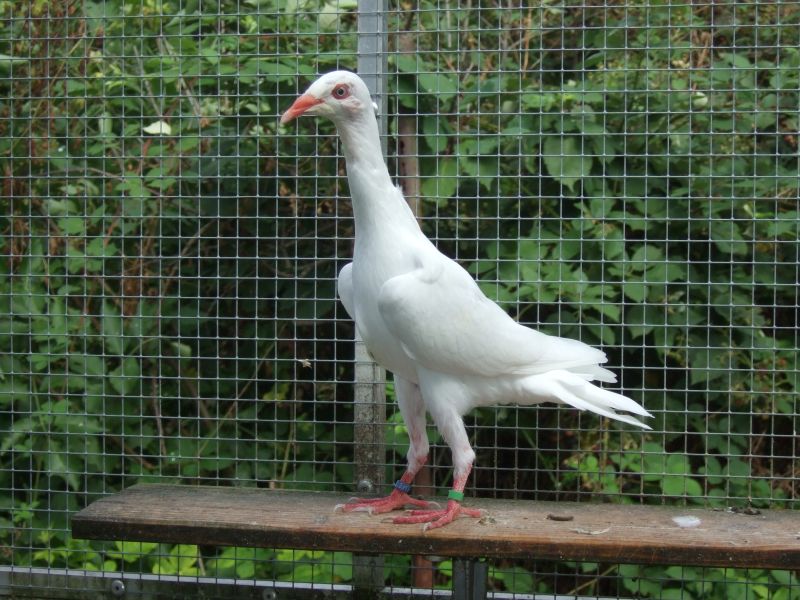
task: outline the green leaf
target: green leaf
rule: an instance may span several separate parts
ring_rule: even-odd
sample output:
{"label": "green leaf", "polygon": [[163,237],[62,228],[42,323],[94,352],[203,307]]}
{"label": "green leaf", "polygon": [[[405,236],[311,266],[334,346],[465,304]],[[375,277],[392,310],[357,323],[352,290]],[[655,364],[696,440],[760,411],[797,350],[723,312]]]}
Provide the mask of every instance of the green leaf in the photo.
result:
{"label": "green leaf", "polygon": [[140,377],[141,373],[138,361],[132,358],[127,358],[123,360],[121,365],[110,372],[108,378],[112,388],[120,395],[128,395],[134,393],[138,387]]}
{"label": "green leaf", "polygon": [[415,74],[418,72],[420,67],[419,62],[419,57],[416,55],[401,54],[399,55],[393,55],[394,61],[397,68],[401,73]]}
{"label": "green leaf", "polygon": [[107,257],[116,256],[118,252],[117,246],[113,243],[107,243],[105,239],[101,237],[94,237],[85,247],[85,253],[87,257]]}
{"label": "green leaf", "polygon": [[601,340],[604,345],[613,346],[616,342],[616,337],[613,328],[601,324],[595,320],[591,319],[586,319],[586,328],[599,339]]}
{"label": "green leaf", "polygon": [[98,120],[98,134],[101,136],[109,136],[113,135],[113,121],[108,113],[104,113]]}
{"label": "green leaf", "polygon": [[427,64],[420,59],[419,55],[400,55],[395,57],[394,61],[399,72],[408,74],[416,77],[417,88],[416,92],[422,92],[432,97],[434,105],[439,102],[445,102],[455,97],[458,92],[458,79],[456,75],[439,70],[435,65]]}
{"label": "green leaf", "polygon": [[465,140],[458,145],[458,153],[476,156],[487,155],[491,156],[496,154],[496,150],[500,143],[500,138],[497,136],[485,136],[483,135]]}
{"label": "green leaf", "polygon": [[80,487],[80,481],[76,473],[71,471],[68,465],[68,460],[65,454],[58,452],[51,448],[47,455],[48,471],[51,477],[56,477],[65,481],[72,490],[78,490]]}
{"label": "green leaf", "polygon": [[24,439],[30,439],[30,434],[36,430],[36,425],[32,417],[25,417],[16,419],[11,427],[11,435],[6,434],[0,445],[0,455],[4,454],[13,448],[16,448],[18,443]]}
{"label": "green leaf", "polygon": [[[214,47],[202,47],[200,50],[200,54],[204,57],[206,61],[213,65],[218,65],[220,58],[220,53],[218,48]],[[152,131],[147,133],[153,133]]]}
{"label": "green leaf", "polygon": [[709,231],[711,239],[715,242],[715,244],[720,251],[740,256],[748,255],[749,250],[749,245],[742,235],[737,222],[733,221],[723,221],[715,220],[711,222]]}
{"label": "green leaf", "polygon": [[198,574],[199,570],[197,566],[198,554],[198,548],[194,545],[178,545],[171,551],[171,555],[176,557],[178,567],[177,574],[181,575],[194,576]]}
{"label": "green leaf", "polygon": [[494,157],[475,157],[463,155],[459,157],[459,165],[461,169],[466,175],[479,180],[480,184],[488,189],[497,178],[497,159]]}
{"label": "green leaf", "polygon": [[28,63],[28,59],[25,58],[15,57],[5,54],[0,54],[0,69],[8,73],[13,65],[25,65]]}
{"label": "green leaf", "polygon": [[505,590],[512,594],[529,594],[536,591],[534,577],[530,572],[518,566],[515,566],[508,570],[504,570],[497,574],[502,574],[502,579]]}
{"label": "green leaf", "polygon": [[[137,175],[129,173],[125,175],[124,181],[115,186],[115,191],[127,191],[131,201],[125,203],[126,214],[130,216],[141,216],[142,212],[141,208],[138,207],[135,215],[129,207],[134,205],[133,200],[141,200],[150,196],[150,192],[145,185],[143,179]],[[136,205],[141,207],[142,203],[140,202]]]}
{"label": "green leaf", "polygon": [[448,132],[447,123],[445,119],[434,116],[425,116],[422,121],[422,127],[426,143],[434,154],[442,153],[447,147],[448,141]]}
{"label": "green leaf", "polygon": [[530,93],[521,95],[521,100],[524,108],[534,111],[546,111],[551,109],[555,102],[555,95],[551,93],[546,94],[540,93]]}
{"label": "green leaf", "polygon": [[445,102],[455,97],[458,92],[458,81],[456,77],[442,72],[434,72],[426,73],[424,72],[417,75],[418,84],[422,91],[430,95],[435,96],[437,102]]}
{"label": "green leaf", "polygon": [[200,137],[195,135],[188,135],[181,138],[176,147],[179,153],[184,154],[196,150],[200,143]]}
{"label": "green leaf", "polygon": [[647,295],[647,284],[641,281],[625,281],[623,284],[623,292],[626,297],[635,302],[640,303],[644,302]]}
{"label": "green leaf", "polygon": [[189,345],[176,341],[169,343],[173,349],[180,358],[191,358],[193,353],[192,354],[192,349]]}
{"label": "green leaf", "polygon": [[661,486],[663,493],[667,495],[678,496],[688,495],[689,496],[702,496],[702,488],[698,482],[690,477],[691,469],[688,459],[685,455],[676,454],[672,454],[667,457],[666,464],[665,475],[662,481]]}
{"label": "green leaf", "polygon": [[157,543],[124,541],[117,541],[113,544],[116,550],[108,553],[109,557],[122,560],[126,563],[135,563],[141,559],[141,555],[145,555],[153,553],[158,547]]}
{"label": "green leaf", "polygon": [[143,128],[143,132],[152,135],[164,135],[168,136],[172,134],[172,129],[169,124],[162,120],[158,120],[144,127]]}
{"label": "green leaf", "polygon": [[83,218],[79,217],[65,217],[58,220],[57,225],[63,234],[76,236],[84,235],[86,231],[86,224]]}
{"label": "green leaf", "polygon": [[595,306],[597,310],[610,319],[613,323],[619,323],[621,318],[622,310],[619,304],[603,301],[599,301]]}
{"label": "green leaf", "polygon": [[570,191],[574,191],[575,184],[581,179],[589,175],[592,167],[592,157],[582,155],[580,148],[579,138],[572,136],[547,136],[542,144],[543,160],[549,175],[567,187]]}
{"label": "green leaf", "polygon": [[705,457],[705,466],[700,468],[700,474],[705,475],[708,484],[713,485],[717,485],[722,484],[724,480],[722,476],[722,466],[719,460],[714,455],[709,455]]}
{"label": "green leaf", "polygon": [[121,313],[117,307],[110,302],[106,301],[103,303],[102,332],[107,354],[120,355],[124,355],[123,323]]}
{"label": "green leaf", "polygon": [[437,172],[435,176],[427,178],[422,182],[421,188],[421,192],[424,198],[444,200],[448,199],[456,193],[458,185],[458,165],[456,159],[452,158],[445,158],[437,162]]}
{"label": "green leaf", "polygon": [[[649,334],[654,328],[654,324],[648,321],[648,313],[647,308],[643,304],[639,304],[632,307],[626,311],[625,323],[629,332],[634,339]],[[628,296],[628,291],[624,292]],[[625,286],[629,285],[626,282]]]}
{"label": "green leaf", "polygon": [[647,263],[657,262],[663,260],[663,250],[655,245],[649,244],[645,244],[637,248],[631,257],[632,268],[636,270],[642,270],[646,268]]}
{"label": "green leaf", "polygon": [[659,481],[665,470],[665,462],[666,452],[662,445],[652,442],[645,442],[642,447],[642,471],[644,481]]}
{"label": "green leaf", "polygon": [[752,69],[752,64],[748,58],[744,54],[734,53],[721,53],[720,56],[727,62],[733,66],[737,68],[744,69]]}
{"label": "green leaf", "polygon": [[98,355],[71,353],[67,360],[70,372],[80,375],[87,375],[100,376],[105,375],[106,370],[104,362]]}
{"label": "green leaf", "polygon": [[327,31],[335,30],[345,16],[345,11],[357,8],[357,0],[331,0],[324,4],[318,14],[318,21],[320,29]]}

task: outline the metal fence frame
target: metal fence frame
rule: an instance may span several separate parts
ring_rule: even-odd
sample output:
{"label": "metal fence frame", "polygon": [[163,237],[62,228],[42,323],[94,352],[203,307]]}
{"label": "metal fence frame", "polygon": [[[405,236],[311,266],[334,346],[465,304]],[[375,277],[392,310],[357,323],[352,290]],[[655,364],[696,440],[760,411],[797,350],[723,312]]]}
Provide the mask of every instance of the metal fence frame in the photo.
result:
{"label": "metal fence frame", "polygon": [[[215,597],[246,598],[305,597],[346,597],[354,589],[348,586],[321,586],[258,581],[244,581],[147,575],[133,576],[114,573],[92,573],[84,571],[14,567],[1,567],[0,572],[0,596],[69,598],[84,597],[90,592],[110,597],[121,597],[127,594],[140,595],[156,594],[160,597],[186,597],[186,593],[205,594],[199,590],[212,589]],[[355,346],[354,422],[356,439],[368,441],[355,449],[355,480],[358,491],[369,492],[385,485],[382,459],[385,449],[386,400],[385,391],[386,373],[371,360],[364,344],[357,339]],[[358,0],[357,70],[368,85],[379,107],[380,122],[384,139],[387,129],[388,28],[387,24],[388,0]],[[354,586],[359,587],[379,587],[381,558],[364,556],[354,558]],[[411,598],[421,595],[439,596],[440,592],[419,592],[407,589],[395,588],[386,591],[394,597]],[[497,593],[492,597],[505,598],[509,595]],[[536,598],[517,594],[517,598]]]}

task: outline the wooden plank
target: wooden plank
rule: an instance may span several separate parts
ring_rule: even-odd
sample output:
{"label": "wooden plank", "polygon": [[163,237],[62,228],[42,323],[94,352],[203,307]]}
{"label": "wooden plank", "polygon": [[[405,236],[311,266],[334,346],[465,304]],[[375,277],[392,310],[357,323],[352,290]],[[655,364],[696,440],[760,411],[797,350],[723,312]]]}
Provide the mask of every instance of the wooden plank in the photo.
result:
{"label": "wooden plank", "polygon": [[[177,486],[145,484],[132,487],[120,493],[100,499],[78,513],[72,519],[73,537],[84,539],[144,541],[206,545],[349,551],[364,553],[427,554],[454,557],[500,557],[621,563],[800,569],[800,513],[775,510],[750,515],[702,508],[470,499],[468,505],[486,509],[488,515],[481,519],[463,518],[445,528],[424,532],[419,525],[393,525],[388,515],[370,516],[365,513],[334,513],[333,506],[345,498],[329,493],[295,492],[246,488]],[[674,519],[684,517],[683,523],[695,526],[680,526]]]}

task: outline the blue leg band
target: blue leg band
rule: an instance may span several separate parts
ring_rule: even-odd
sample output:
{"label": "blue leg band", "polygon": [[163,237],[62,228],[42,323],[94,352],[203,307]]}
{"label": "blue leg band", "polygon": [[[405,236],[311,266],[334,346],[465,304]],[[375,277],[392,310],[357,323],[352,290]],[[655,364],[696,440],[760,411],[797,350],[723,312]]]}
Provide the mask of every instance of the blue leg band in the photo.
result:
{"label": "blue leg band", "polygon": [[401,480],[397,480],[394,485],[396,489],[404,493],[409,494],[412,489],[412,485],[404,482]]}

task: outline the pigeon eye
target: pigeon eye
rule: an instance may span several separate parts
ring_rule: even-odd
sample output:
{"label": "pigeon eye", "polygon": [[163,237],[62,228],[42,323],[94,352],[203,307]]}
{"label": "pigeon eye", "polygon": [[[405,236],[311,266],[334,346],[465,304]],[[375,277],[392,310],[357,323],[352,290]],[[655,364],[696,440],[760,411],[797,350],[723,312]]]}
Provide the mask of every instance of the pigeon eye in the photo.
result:
{"label": "pigeon eye", "polygon": [[335,98],[340,100],[347,98],[350,94],[349,88],[343,84],[339,84],[333,89],[332,93]]}

